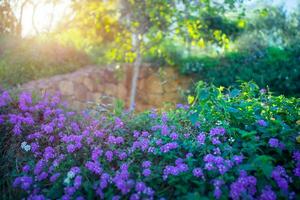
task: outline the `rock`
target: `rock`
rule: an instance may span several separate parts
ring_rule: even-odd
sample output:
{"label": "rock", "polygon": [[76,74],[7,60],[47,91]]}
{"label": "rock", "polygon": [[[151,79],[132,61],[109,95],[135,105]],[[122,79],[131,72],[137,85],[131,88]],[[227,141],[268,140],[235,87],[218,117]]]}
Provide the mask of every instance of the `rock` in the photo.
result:
{"label": "rock", "polygon": [[91,79],[87,77],[86,76],[83,80],[83,83],[89,91],[95,91],[96,89],[96,85],[95,81],[94,81]]}
{"label": "rock", "polygon": [[87,98],[88,89],[87,88],[85,85],[78,83],[76,84],[75,85],[74,96],[76,100],[83,101],[85,101]]}
{"label": "rock", "polygon": [[[79,110],[87,106],[87,101],[99,102],[99,101],[111,103],[113,98],[118,98],[123,100],[128,107],[129,103],[130,93],[131,88],[132,68],[129,64],[124,64],[119,70],[119,71],[108,68],[101,68],[93,66],[80,69],[75,72],[67,74],[52,76],[54,77],[29,82],[21,86],[20,87],[28,91],[47,92],[51,94],[61,93],[63,100],[66,100],[72,108]],[[162,71],[158,72],[157,68],[152,68],[144,64],[140,71],[138,83],[138,87],[136,99],[136,109],[140,111],[154,107],[161,108],[165,105],[163,102],[171,102],[171,104],[177,103],[180,99],[179,90],[188,88],[191,78],[187,77],[179,76],[175,69],[171,68],[163,68]],[[122,78],[118,78],[120,74],[117,73],[122,72]],[[110,98],[105,98],[106,95]]]}
{"label": "rock", "polygon": [[62,95],[72,95],[74,92],[74,86],[72,82],[73,81],[66,80],[64,80],[60,82],[59,85],[59,89]]}

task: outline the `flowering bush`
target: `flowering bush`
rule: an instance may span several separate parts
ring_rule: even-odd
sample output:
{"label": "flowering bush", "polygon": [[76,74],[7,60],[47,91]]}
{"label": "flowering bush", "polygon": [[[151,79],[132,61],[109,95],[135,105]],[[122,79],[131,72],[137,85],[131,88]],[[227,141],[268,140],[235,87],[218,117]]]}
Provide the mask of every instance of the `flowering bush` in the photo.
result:
{"label": "flowering bush", "polygon": [[80,114],[68,111],[60,106],[58,97],[43,97],[40,101],[34,102],[29,94],[22,93],[16,101],[6,92],[1,92],[0,105],[1,155],[1,177],[11,177],[13,181],[1,181],[3,198],[51,199],[150,199],[228,199],[295,199],[300,198],[300,170],[299,129],[299,99],[272,96],[265,90],[259,90],[254,83],[245,83],[238,88],[226,90],[206,85],[200,82],[197,87],[195,97],[190,98],[190,105],[178,105],[177,109],[160,114],[154,110],[135,115],[125,112],[117,116],[111,113],[96,117],[87,113]]}

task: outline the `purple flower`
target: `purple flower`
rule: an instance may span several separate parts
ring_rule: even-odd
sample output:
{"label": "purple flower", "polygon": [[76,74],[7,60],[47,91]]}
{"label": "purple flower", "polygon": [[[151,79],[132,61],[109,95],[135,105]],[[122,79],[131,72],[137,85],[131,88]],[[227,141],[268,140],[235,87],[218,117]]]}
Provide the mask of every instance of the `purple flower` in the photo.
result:
{"label": "purple flower", "polygon": [[115,120],[115,129],[120,129],[124,127],[124,123],[122,121],[119,117],[116,117]]}
{"label": "purple flower", "polygon": [[23,166],[22,170],[24,173],[28,173],[30,170],[30,166],[27,164]]}
{"label": "purple flower", "polygon": [[135,188],[136,192],[143,192],[146,188],[146,187],[145,183],[141,182],[137,182]]}
{"label": "purple flower", "polygon": [[53,174],[50,178],[50,180],[52,183],[55,182],[60,175],[60,173],[57,173]]}
{"label": "purple flower", "polygon": [[37,175],[41,173],[45,164],[46,163],[42,160],[39,160],[36,164],[34,170],[34,174]]}
{"label": "purple flower", "polygon": [[24,92],[20,94],[19,99],[19,108],[23,111],[28,111],[30,108],[31,103],[32,105],[32,99],[30,94]]}
{"label": "purple flower", "polygon": [[48,173],[44,172],[42,172],[42,173],[38,175],[38,178],[37,176],[38,181],[41,181],[47,178],[48,177]]}
{"label": "purple flower", "polygon": [[296,166],[293,171],[295,176],[300,177],[300,163],[299,161],[296,165]]}
{"label": "purple flower", "polygon": [[127,156],[126,152],[122,152],[118,154],[119,159],[122,160],[126,159],[127,157]]}
{"label": "purple flower", "polygon": [[189,152],[189,153],[186,154],[186,158],[190,158],[193,157],[193,154]]}
{"label": "purple flower", "polygon": [[95,136],[99,138],[103,138],[104,137],[104,133],[98,130],[97,129],[94,133]]}
{"label": "purple flower", "polygon": [[76,167],[73,167],[69,170],[74,173],[75,176],[77,174],[80,173],[80,171],[81,171],[79,167],[75,166]]}
{"label": "purple flower", "polygon": [[171,132],[170,137],[172,140],[177,140],[178,138],[178,134],[176,133],[172,133]]}
{"label": "purple flower", "polygon": [[164,124],[166,124],[168,120],[167,114],[164,112],[163,111],[161,119]]}
{"label": "purple flower", "polygon": [[146,131],[142,131],[142,137],[147,137],[151,134],[150,133]]}
{"label": "purple flower", "polygon": [[156,110],[152,109],[151,110],[150,114],[149,112],[149,117],[152,119],[156,119],[157,117],[157,115]]}
{"label": "purple flower", "polygon": [[151,167],[151,161],[144,161],[142,164],[143,169],[144,168],[148,168]]}
{"label": "purple flower", "polygon": [[275,200],[277,199],[276,194],[276,193],[272,191],[271,186],[266,186],[262,191],[261,196],[260,194],[259,200]]}
{"label": "purple flower", "polygon": [[194,168],[193,170],[193,174],[194,176],[200,178],[198,177],[203,177],[203,172],[201,168]]}
{"label": "purple flower", "polygon": [[76,176],[74,180],[74,186],[77,190],[81,185],[82,181],[82,176]]}
{"label": "purple flower", "polygon": [[162,125],[161,128],[161,135],[166,136],[169,134],[169,129],[167,125]]}
{"label": "purple flower", "polygon": [[233,161],[237,164],[241,164],[243,162],[244,156],[240,155],[242,156],[236,155],[233,156]]}
{"label": "purple flower", "polygon": [[129,199],[130,200],[140,200],[140,198],[139,194],[132,194]]}
{"label": "purple flower", "polygon": [[221,143],[218,137],[213,137],[211,141],[212,141],[212,144],[217,145],[217,144],[221,144]]}
{"label": "purple flower", "polygon": [[55,149],[49,146],[50,147],[46,147],[44,153],[44,155],[43,155],[46,160],[47,160],[51,159],[55,157]]}
{"label": "purple flower", "polygon": [[197,137],[197,139],[198,143],[202,145],[205,144],[205,139],[206,137],[204,133],[200,133]]}
{"label": "purple flower", "polygon": [[269,142],[268,142],[271,148],[272,147],[277,148],[279,145],[279,140],[275,138],[273,138],[269,139]]}
{"label": "purple flower", "polygon": [[158,139],[155,141],[156,145],[161,145],[162,143],[162,139]]}
{"label": "purple flower", "polygon": [[168,143],[160,147],[160,150],[164,153],[166,153],[173,149],[176,149],[178,146],[179,145],[175,142],[170,142],[172,143]]}
{"label": "purple flower", "polygon": [[213,181],[214,189],[214,195],[216,199],[219,199],[221,197],[222,193],[221,188],[220,188],[224,183],[224,181],[222,180],[216,179]]}
{"label": "purple flower", "polygon": [[66,195],[72,196],[76,191],[76,188],[74,187],[65,187],[64,190]]}
{"label": "purple flower", "polygon": [[296,162],[300,162],[300,151],[297,151],[293,152],[293,158]]}
{"label": "purple flower", "polygon": [[103,170],[102,169],[99,163],[95,163],[95,162],[88,161],[85,165],[86,168],[88,169],[92,172],[99,175],[101,174]]}
{"label": "purple flower", "polygon": [[53,124],[45,124],[47,125],[42,125],[42,130],[46,133],[48,134],[53,132],[54,131]]}
{"label": "purple flower", "polygon": [[134,130],[133,135],[135,138],[138,138],[140,134],[139,131]]}
{"label": "purple flower", "polygon": [[181,104],[177,104],[176,107],[177,109],[181,109],[188,110],[189,109],[189,105]]}
{"label": "purple flower", "polygon": [[267,122],[263,120],[258,120],[257,123],[259,126],[266,127],[267,126]]}
{"label": "purple flower", "polygon": [[16,187],[20,186],[23,190],[27,190],[30,189],[31,184],[32,186],[33,180],[31,177],[27,176],[21,176],[23,177],[19,177],[14,180],[13,186]]}
{"label": "purple flower", "polygon": [[182,164],[184,160],[181,158],[177,158],[175,161],[176,166],[177,165]]}
{"label": "purple flower", "polygon": [[247,174],[245,171],[241,171],[238,179],[230,185],[230,197],[234,200],[238,200],[243,194],[246,195],[246,194],[252,196],[256,193],[256,178],[253,176],[247,176]]}
{"label": "purple flower", "polygon": [[148,169],[144,169],[143,171],[143,175],[146,177],[150,176],[151,174],[151,170],[147,168]]}
{"label": "purple flower", "polygon": [[181,163],[177,165],[177,167],[179,171],[180,172],[184,172],[188,170],[188,168],[187,164],[183,163]]}
{"label": "purple flower", "polygon": [[286,173],[285,169],[281,166],[278,166],[274,168],[272,172],[272,177],[276,182],[279,188],[283,190],[288,190],[288,183],[289,177]]}
{"label": "purple flower", "polygon": [[263,94],[264,94],[268,91],[264,88],[262,88],[261,90],[260,88],[260,93]]}
{"label": "purple flower", "polygon": [[100,156],[101,156],[103,152],[104,151],[99,148],[95,148],[92,152],[92,159],[93,161],[97,161]]}
{"label": "purple flower", "polygon": [[76,149],[75,145],[71,144],[70,144],[68,145],[67,146],[67,151],[68,153],[72,153],[75,152]]}
{"label": "purple flower", "polygon": [[209,134],[212,136],[224,135],[226,132],[226,130],[222,127],[216,127],[211,129]]}
{"label": "purple flower", "polygon": [[7,105],[11,100],[11,98],[8,92],[6,91],[4,91],[0,96],[0,108]]}

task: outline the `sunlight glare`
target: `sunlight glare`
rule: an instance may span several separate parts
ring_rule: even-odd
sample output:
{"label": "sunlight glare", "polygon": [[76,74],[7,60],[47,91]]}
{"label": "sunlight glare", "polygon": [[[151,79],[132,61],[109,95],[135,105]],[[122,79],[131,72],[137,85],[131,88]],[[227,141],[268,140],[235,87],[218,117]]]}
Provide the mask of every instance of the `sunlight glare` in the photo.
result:
{"label": "sunlight glare", "polygon": [[71,0],[65,0],[63,1],[59,1],[53,8],[53,4],[39,3],[33,16],[34,9],[32,4],[27,4],[24,8],[24,13],[22,23],[23,28],[22,33],[23,36],[26,36],[35,35],[39,33],[47,32],[51,31],[60,20],[61,19],[69,12]]}

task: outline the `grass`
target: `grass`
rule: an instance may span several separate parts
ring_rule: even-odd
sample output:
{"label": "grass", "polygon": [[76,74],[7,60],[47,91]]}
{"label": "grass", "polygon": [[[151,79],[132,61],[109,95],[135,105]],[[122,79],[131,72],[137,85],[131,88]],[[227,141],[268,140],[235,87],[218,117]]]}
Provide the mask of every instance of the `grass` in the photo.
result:
{"label": "grass", "polygon": [[91,63],[88,56],[84,53],[70,46],[60,44],[54,41],[43,39],[24,39],[8,37],[0,37],[0,85],[5,88],[15,86],[33,80],[74,71],[79,68]]}

